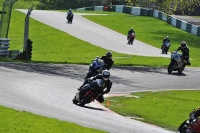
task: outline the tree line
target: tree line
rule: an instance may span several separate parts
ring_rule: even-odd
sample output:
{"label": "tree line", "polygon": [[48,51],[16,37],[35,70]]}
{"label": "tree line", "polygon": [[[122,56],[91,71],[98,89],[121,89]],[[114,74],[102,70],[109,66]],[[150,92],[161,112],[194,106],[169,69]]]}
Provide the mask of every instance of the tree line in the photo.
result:
{"label": "tree line", "polygon": [[195,7],[200,6],[200,0],[119,0],[121,1],[117,0],[84,0],[37,0],[39,1],[39,5],[38,3],[37,8],[43,9],[60,10],[66,10],[70,8],[73,9],[84,7],[95,6],[108,5],[112,3],[116,4],[117,1],[119,2],[117,4],[121,4],[129,6],[134,6],[148,8],[159,10],[169,14],[171,14],[175,11],[178,11],[182,13],[183,14],[189,15],[190,13],[194,11]]}

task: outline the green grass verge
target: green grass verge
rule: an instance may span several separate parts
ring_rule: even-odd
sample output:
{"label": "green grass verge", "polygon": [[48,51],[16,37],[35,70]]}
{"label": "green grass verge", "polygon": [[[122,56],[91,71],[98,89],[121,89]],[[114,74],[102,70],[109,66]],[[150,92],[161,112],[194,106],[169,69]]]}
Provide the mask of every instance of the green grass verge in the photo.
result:
{"label": "green grass verge", "polygon": [[198,90],[187,90],[183,91],[181,90],[177,90],[175,91],[169,91],[147,92],[141,92],[133,93],[129,96],[123,96],[106,98],[106,100],[104,101],[110,100],[110,106],[107,106],[105,101],[105,106],[121,115],[149,123],[171,130],[176,131],[178,127],[183,121],[189,117],[189,113],[194,109],[198,109],[196,108],[199,107],[200,100],[199,99],[199,95],[200,91]]}
{"label": "green grass verge", "polygon": [[58,120],[53,118],[49,118],[42,116],[37,115],[23,111],[17,111],[10,108],[6,108],[2,106],[0,106],[0,120],[1,118],[0,125],[0,132],[3,133],[95,133],[105,133],[105,132],[98,130],[84,127],[76,124]]}
{"label": "green grass verge", "polygon": [[[20,9],[27,9],[31,7],[33,4],[35,8],[35,6],[39,3],[39,0],[17,0],[13,5],[13,9],[17,9],[15,8]],[[3,6],[3,3],[7,0],[0,0],[1,5],[0,3],[0,10]]]}

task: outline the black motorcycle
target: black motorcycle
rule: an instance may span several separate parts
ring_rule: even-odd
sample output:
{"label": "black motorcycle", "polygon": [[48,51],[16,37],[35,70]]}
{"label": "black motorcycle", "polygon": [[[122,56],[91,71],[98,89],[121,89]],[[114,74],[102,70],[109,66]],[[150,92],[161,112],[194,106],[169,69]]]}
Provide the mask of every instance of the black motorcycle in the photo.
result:
{"label": "black motorcycle", "polygon": [[95,100],[101,95],[102,95],[103,90],[105,85],[105,81],[102,79],[96,79],[96,80],[83,86],[81,90],[78,91],[80,92],[77,92],[72,101],[73,103],[78,105],[80,106],[84,106],[84,105],[89,103]]}

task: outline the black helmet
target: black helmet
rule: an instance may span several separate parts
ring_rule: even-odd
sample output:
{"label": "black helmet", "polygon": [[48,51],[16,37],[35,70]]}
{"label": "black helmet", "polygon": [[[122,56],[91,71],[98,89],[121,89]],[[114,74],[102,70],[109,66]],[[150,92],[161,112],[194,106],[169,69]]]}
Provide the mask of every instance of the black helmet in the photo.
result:
{"label": "black helmet", "polygon": [[106,58],[110,59],[112,56],[112,52],[107,52],[106,54]]}
{"label": "black helmet", "polygon": [[108,70],[104,70],[102,73],[103,77],[104,80],[108,80],[110,77],[110,72]]}
{"label": "black helmet", "polygon": [[181,47],[183,48],[187,46],[185,45],[187,45],[185,41],[183,41],[181,43]]}

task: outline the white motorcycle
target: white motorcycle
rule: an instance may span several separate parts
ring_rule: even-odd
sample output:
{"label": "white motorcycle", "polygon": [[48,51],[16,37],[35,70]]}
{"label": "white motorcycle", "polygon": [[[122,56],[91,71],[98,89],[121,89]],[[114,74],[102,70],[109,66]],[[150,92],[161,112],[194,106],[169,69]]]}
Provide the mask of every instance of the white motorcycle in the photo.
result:
{"label": "white motorcycle", "polygon": [[178,71],[178,73],[180,73],[184,70],[186,63],[184,59],[182,58],[182,54],[181,54],[176,51],[175,51],[171,53],[171,61],[168,67],[168,72],[169,74],[173,72],[171,71]]}

